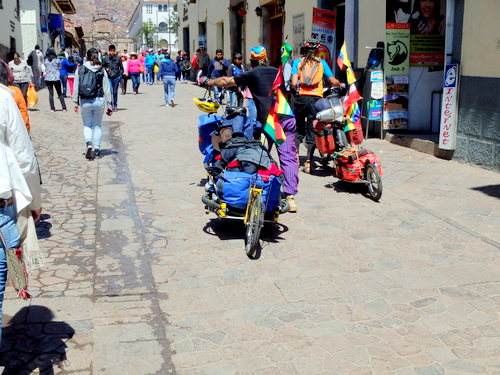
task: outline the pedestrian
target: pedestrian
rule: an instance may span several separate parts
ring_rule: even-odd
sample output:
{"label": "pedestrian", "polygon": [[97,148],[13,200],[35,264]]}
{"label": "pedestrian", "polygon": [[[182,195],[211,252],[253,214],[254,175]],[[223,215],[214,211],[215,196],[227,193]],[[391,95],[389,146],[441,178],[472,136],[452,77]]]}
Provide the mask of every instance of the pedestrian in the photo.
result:
{"label": "pedestrian", "polygon": [[155,76],[154,71],[155,61],[157,57],[154,53],[153,47],[148,50],[148,54],[145,57],[144,63],[146,71],[146,78],[147,84],[152,85],[154,84],[154,80]]}
{"label": "pedestrian", "polygon": [[[215,59],[211,60],[210,64],[208,68],[208,78],[217,78],[222,77],[227,75],[227,70],[230,64],[224,57],[223,51],[221,49],[217,49]],[[222,89],[216,86],[213,86],[214,99],[219,102],[222,103],[223,98],[225,91],[224,87]]]}
{"label": "pedestrian", "polygon": [[94,48],[87,50],[86,60],[83,65],[79,67],[75,74],[75,88],[73,98],[75,112],[78,112],[78,108],[81,107],[81,115],[84,127],[83,130],[86,146],[85,158],[89,160],[101,156],[100,150],[102,133],[101,128],[102,118],[107,105],[107,115],[112,115],[112,98],[110,84],[106,71],[99,60],[98,51]]}
{"label": "pedestrian", "polygon": [[[241,53],[238,52],[233,54],[233,61],[228,70],[226,75],[234,77],[238,76],[244,72],[244,68],[242,64],[242,60],[243,58]],[[229,94],[229,98],[230,106],[235,107],[237,106],[240,107],[243,105],[243,92],[245,88],[237,86],[238,87],[232,87],[228,88]]]}
{"label": "pedestrian", "polygon": [[139,59],[141,69],[140,74],[142,78],[142,82],[145,83],[146,81],[146,75],[145,60],[146,52],[144,51],[142,51],[140,56],[138,57],[138,61]]}
{"label": "pedestrian", "polygon": [[12,61],[9,62],[8,65],[11,70],[13,74],[14,80],[14,85],[18,87],[21,91],[23,96],[26,101],[26,95],[29,84],[32,80],[32,70],[30,66],[23,60],[21,58],[19,54],[15,53]]}
{"label": "pedestrian", "polygon": [[64,98],[62,94],[60,76],[61,63],[57,56],[56,52],[53,48],[49,48],[46,53],[46,56],[43,64],[42,65],[42,73],[45,79],[45,83],[49,91],[49,103],[51,110],[51,112],[55,112],[54,99],[54,88],[61,103],[63,113],[66,112],[66,106]]}
{"label": "pedestrian", "polygon": [[121,55],[121,59],[123,67],[123,74],[120,82],[121,94],[125,96],[127,89],[127,85],[129,77],[128,66],[128,59],[126,55]]}
{"label": "pedestrian", "polygon": [[30,121],[27,107],[27,103],[24,97],[20,88],[15,84],[14,77],[13,73],[9,67],[4,61],[0,59],[0,84],[5,86],[12,90],[12,94],[13,98],[17,105],[20,112],[28,133],[30,132]]}
{"label": "pedestrian", "polygon": [[117,106],[118,96],[118,88],[123,75],[123,66],[122,61],[116,53],[116,49],[114,45],[110,45],[108,48],[109,54],[103,59],[102,66],[106,71],[110,81],[110,85],[112,93],[113,103],[112,108],[113,112],[118,110]]}
{"label": "pedestrian", "polygon": [[204,76],[208,76],[208,70],[210,63],[210,58],[208,54],[207,53],[207,49],[203,47],[200,51],[200,55],[198,55],[197,60],[197,64],[201,70],[202,71],[201,75]]}
{"label": "pedestrian", "polygon": [[298,158],[299,147],[304,138],[307,150],[306,160],[303,167],[303,172],[310,174],[314,167],[313,156],[315,145],[313,122],[317,112],[314,105],[317,100],[323,97],[323,79],[326,79],[333,86],[340,87],[340,82],[334,77],[332,72],[326,61],[316,56],[319,48],[320,44],[314,41],[306,41],[304,45],[305,49],[305,56],[295,60],[292,67],[291,86],[294,91],[299,87],[298,95],[295,97],[294,106],[294,111],[297,122],[297,132],[296,136],[297,142],[297,156]]}
{"label": "pedestrian", "polygon": [[[73,62],[73,57],[66,58],[63,52],[60,56],[61,64],[60,77],[62,88],[62,93],[65,98],[67,97],[67,86],[70,73],[74,78],[74,71],[76,70],[77,64]],[[70,94],[72,94],[72,89],[70,89]],[[71,88],[73,85],[73,83],[70,83]]]}
{"label": "pedestrian", "polygon": [[39,45],[36,45],[33,51],[29,55],[27,60],[27,64],[31,66],[33,74],[33,82],[35,85],[37,90],[42,87],[42,71],[44,59],[44,55],[40,49]]}
{"label": "pedestrian", "polygon": [[161,64],[161,73],[163,78],[165,105],[175,107],[175,93],[176,75],[179,70],[177,63],[171,60],[168,52]]}
{"label": "pedestrian", "polygon": [[35,247],[38,252],[36,232],[34,224],[40,217],[42,211],[41,204],[41,193],[39,169],[32,142],[24,125],[16,105],[9,90],[4,86],[0,84],[0,230],[3,240],[0,240],[0,341],[1,339],[1,324],[4,293],[7,276],[6,248],[18,248],[22,243],[23,247],[23,260],[39,260],[31,251]]}
{"label": "pedestrian", "polygon": [[68,73],[67,84],[68,82],[70,97],[74,96],[73,95],[74,89],[74,75],[76,70],[79,63],[77,63],[81,58],[77,55],[76,57],[72,56],[69,56],[68,60],[69,64],[65,67]]}
{"label": "pedestrian", "polygon": [[183,51],[181,50],[177,52],[176,63],[178,67],[178,71],[176,74],[176,80],[180,82],[181,81],[182,73],[182,65],[184,58]]}
{"label": "pedestrian", "polygon": [[138,58],[137,53],[133,52],[130,53],[130,58],[127,62],[127,67],[129,76],[132,81],[132,88],[135,96],[136,95],[140,92],[138,92],[140,84],[140,77],[142,69],[142,64],[140,60]]}
{"label": "pedestrian", "polygon": [[192,74],[191,79],[194,79],[197,83],[199,77],[197,77],[198,73],[200,70],[200,68],[198,64],[198,58],[201,53],[201,49],[199,47],[196,51],[195,55],[191,58],[191,70]]}
{"label": "pedestrian", "polygon": [[181,67],[182,77],[182,82],[185,84],[187,84],[188,77],[190,73],[191,69],[191,63],[188,55],[184,52],[183,59]]}
{"label": "pedestrian", "polygon": [[[216,78],[207,80],[203,78],[201,79],[209,86],[219,85],[225,87],[246,86],[249,90],[255,103],[257,121],[261,125],[257,128],[262,129],[266,122],[270,110],[273,103],[273,98],[270,94],[273,84],[278,77],[278,69],[268,65],[267,52],[264,47],[260,46],[251,49],[250,62],[252,69],[245,72],[237,76]],[[279,119],[282,127],[285,133],[286,139],[277,149],[281,168],[284,172],[283,193],[290,207],[290,212],[297,212],[297,206],[295,197],[298,192],[298,163],[296,155],[295,134],[295,127],[296,121],[294,115],[280,115]]]}

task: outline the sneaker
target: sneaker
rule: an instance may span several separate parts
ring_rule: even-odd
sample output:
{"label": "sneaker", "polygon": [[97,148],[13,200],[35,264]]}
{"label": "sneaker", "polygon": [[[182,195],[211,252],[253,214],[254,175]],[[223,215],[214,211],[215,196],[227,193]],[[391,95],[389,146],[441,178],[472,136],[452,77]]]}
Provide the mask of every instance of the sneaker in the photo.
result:
{"label": "sneaker", "polygon": [[85,155],[85,157],[88,161],[89,160],[92,158],[92,146],[91,142],[87,142],[86,144],[87,148]]}
{"label": "sneaker", "polygon": [[101,153],[100,149],[95,149],[94,152],[94,157],[99,158],[101,157]]}
{"label": "sneaker", "polygon": [[289,206],[289,212],[297,212],[297,204],[296,204],[294,195],[288,195],[287,197],[286,195],[286,200]]}
{"label": "sneaker", "polygon": [[174,101],[174,99],[170,99],[170,105],[173,107],[176,105]]}
{"label": "sneaker", "polygon": [[67,110],[65,109],[63,109],[62,112],[67,112]]}
{"label": "sneaker", "polygon": [[311,163],[310,161],[306,161],[303,166],[302,169],[303,172],[307,174],[311,174]]}

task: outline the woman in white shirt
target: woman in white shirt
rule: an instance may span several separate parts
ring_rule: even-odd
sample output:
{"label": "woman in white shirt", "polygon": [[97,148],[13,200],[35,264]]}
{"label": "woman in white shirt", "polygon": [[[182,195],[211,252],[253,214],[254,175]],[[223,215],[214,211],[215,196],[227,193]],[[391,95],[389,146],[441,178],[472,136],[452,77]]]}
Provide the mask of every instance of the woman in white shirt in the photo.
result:
{"label": "woman in white shirt", "polygon": [[9,248],[19,247],[21,239],[20,232],[16,226],[17,216],[23,211],[29,210],[34,220],[38,220],[41,214],[41,195],[39,170],[32,143],[25,126],[18,108],[12,97],[12,91],[5,86],[0,84],[0,231],[4,241],[0,240],[0,324],[2,315],[2,308],[7,272],[7,265],[5,251],[5,245]]}

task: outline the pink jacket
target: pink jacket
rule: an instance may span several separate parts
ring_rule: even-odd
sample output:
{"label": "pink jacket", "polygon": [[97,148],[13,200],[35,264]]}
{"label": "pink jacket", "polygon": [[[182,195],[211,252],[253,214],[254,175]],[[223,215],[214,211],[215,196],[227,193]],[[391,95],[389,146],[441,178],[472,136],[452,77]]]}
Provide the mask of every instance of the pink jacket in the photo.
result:
{"label": "pink jacket", "polygon": [[138,59],[132,60],[134,59],[129,59],[128,62],[128,73],[140,73],[141,64],[139,60]]}

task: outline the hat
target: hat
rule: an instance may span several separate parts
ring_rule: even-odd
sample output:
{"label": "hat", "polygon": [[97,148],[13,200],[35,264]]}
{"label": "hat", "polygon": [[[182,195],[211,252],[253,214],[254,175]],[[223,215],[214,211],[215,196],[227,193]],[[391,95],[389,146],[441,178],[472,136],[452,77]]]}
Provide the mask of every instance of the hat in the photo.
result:
{"label": "hat", "polygon": [[130,56],[135,55],[137,56],[138,55],[137,52],[130,52]]}
{"label": "hat", "polygon": [[152,52],[154,51],[153,48],[151,48],[147,51]]}
{"label": "hat", "polygon": [[291,57],[291,53],[293,50],[293,48],[287,43],[283,43],[281,47],[280,53],[281,55],[281,61],[282,63],[286,63]]}
{"label": "hat", "polygon": [[262,46],[258,46],[256,47],[255,47],[250,50],[251,52],[250,59],[258,61],[265,60],[267,59],[267,53],[266,49]]}

